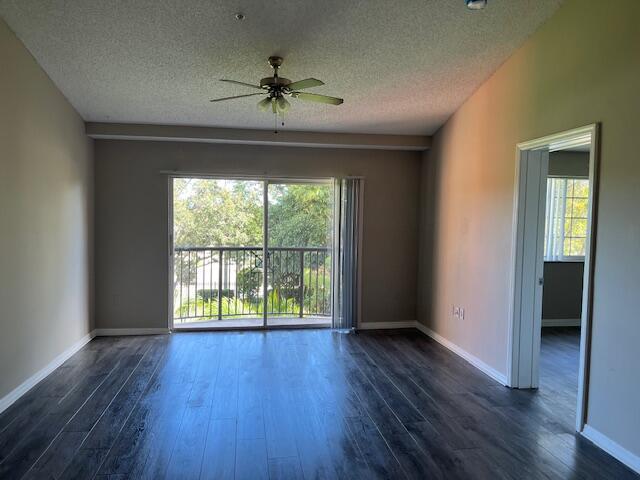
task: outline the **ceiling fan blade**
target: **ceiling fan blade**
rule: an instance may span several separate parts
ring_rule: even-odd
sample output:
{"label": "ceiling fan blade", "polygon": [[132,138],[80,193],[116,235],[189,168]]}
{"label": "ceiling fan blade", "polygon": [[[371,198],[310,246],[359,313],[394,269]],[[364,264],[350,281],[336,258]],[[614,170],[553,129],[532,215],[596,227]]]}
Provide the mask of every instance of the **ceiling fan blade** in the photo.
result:
{"label": "ceiling fan blade", "polygon": [[249,84],[249,83],[232,80],[226,79],[220,79],[220,81],[236,84],[261,90],[264,90],[259,85]]}
{"label": "ceiling fan blade", "polygon": [[343,99],[329,96],[309,93],[299,92],[292,92],[293,97],[304,101],[308,101],[327,104],[336,105],[341,105],[344,101]]}
{"label": "ceiling fan blade", "polygon": [[210,100],[210,102],[217,102],[229,100],[246,97],[259,95],[263,95],[263,93],[252,93],[254,94],[249,94],[234,96],[215,99]]}
{"label": "ceiling fan blade", "polygon": [[271,97],[267,97],[260,101],[257,105],[260,110],[265,111],[268,109],[271,104]]}
{"label": "ceiling fan blade", "polygon": [[324,85],[323,81],[313,78],[306,79],[294,82],[286,86],[291,90],[299,90]]}
{"label": "ceiling fan blade", "polygon": [[284,113],[289,110],[290,106],[290,103],[283,97],[281,96],[276,99],[277,108],[280,113]]}

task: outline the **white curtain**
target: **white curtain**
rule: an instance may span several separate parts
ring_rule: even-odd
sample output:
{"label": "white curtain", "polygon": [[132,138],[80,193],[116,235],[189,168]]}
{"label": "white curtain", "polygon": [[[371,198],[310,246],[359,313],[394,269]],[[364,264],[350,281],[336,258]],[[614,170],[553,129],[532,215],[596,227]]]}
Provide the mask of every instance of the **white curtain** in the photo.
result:
{"label": "white curtain", "polygon": [[337,200],[338,217],[336,264],[336,285],[334,303],[333,328],[341,330],[353,330],[357,325],[359,310],[358,300],[359,296],[358,267],[360,253],[359,249],[361,197],[362,189],[362,180],[357,178],[347,178],[339,180]]}
{"label": "white curtain", "polygon": [[549,178],[547,182],[546,221],[545,230],[545,250],[544,259],[547,261],[558,261],[563,259],[564,249],[565,226],[567,186],[567,178]]}

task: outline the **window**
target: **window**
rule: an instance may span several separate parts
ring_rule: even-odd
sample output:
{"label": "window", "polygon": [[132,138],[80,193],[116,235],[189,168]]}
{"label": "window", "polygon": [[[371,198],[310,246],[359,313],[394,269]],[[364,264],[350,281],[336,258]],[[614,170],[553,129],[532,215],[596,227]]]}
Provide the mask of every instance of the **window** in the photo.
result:
{"label": "window", "polygon": [[567,261],[584,259],[586,244],[589,185],[589,180],[580,178],[566,178],[552,177],[547,180],[547,196],[544,257],[545,261]]}

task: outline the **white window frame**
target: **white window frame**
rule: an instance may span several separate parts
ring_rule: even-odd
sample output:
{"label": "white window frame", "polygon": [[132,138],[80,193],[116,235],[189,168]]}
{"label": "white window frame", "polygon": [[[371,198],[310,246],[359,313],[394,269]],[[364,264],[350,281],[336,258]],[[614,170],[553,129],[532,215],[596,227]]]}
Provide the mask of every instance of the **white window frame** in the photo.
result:
{"label": "white window frame", "polygon": [[[585,255],[578,255],[566,256],[562,254],[557,258],[551,257],[546,254],[544,254],[544,263],[568,263],[572,262],[583,263],[585,260]],[[549,226],[548,224],[552,213],[551,211],[552,207],[550,200],[551,191],[547,186],[547,198],[546,207],[545,230],[545,235],[544,242],[548,254],[549,242],[547,235]],[[547,179],[582,180],[589,180],[589,176],[577,175],[548,175]],[[565,193],[565,202],[562,208],[562,216],[566,221],[566,191]],[[562,249],[564,253],[564,240],[566,239],[563,222],[562,245]],[[585,242],[587,241],[587,237],[585,237]]]}

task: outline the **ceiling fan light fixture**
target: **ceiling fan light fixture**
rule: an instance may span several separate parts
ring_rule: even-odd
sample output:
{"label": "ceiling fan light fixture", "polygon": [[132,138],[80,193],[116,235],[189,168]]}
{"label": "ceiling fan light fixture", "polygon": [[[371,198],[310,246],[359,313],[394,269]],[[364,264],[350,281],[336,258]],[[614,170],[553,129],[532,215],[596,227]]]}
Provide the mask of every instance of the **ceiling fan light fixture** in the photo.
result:
{"label": "ceiling fan light fixture", "polygon": [[283,62],[282,57],[272,56],[267,60],[273,71],[273,75],[262,79],[258,85],[250,83],[228,79],[220,79],[220,81],[254,89],[260,90],[260,93],[252,93],[214,99],[210,102],[218,102],[259,95],[267,96],[257,103],[257,108],[265,112],[270,109],[274,116],[275,127],[274,131],[277,133],[278,118],[284,124],[285,113],[289,111],[291,104],[284,96],[289,96],[301,101],[318,103],[330,105],[339,105],[343,103],[344,99],[320,94],[303,92],[299,91],[324,85],[322,81],[315,78],[308,78],[294,82],[279,76],[278,71]]}
{"label": "ceiling fan light fixture", "polygon": [[260,110],[265,111],[270,107],[272,99],[270,98],[272,97],[267,97],[257,103],[257,105]]}
{"label": "ceiling fan light fixture", "polygon": [[277,103],[277,107],[280,113],[284,113],[285,112],[289,109],[290,105],[290,104],[284,97],[280,96],[281,97],[278,97],[276,101]]}
{"label": "ceiling fan light fixture", "polygon": [[467,8],[471,10],[480,10],[484,9],[487,5],[487,0],[465,0]]}

